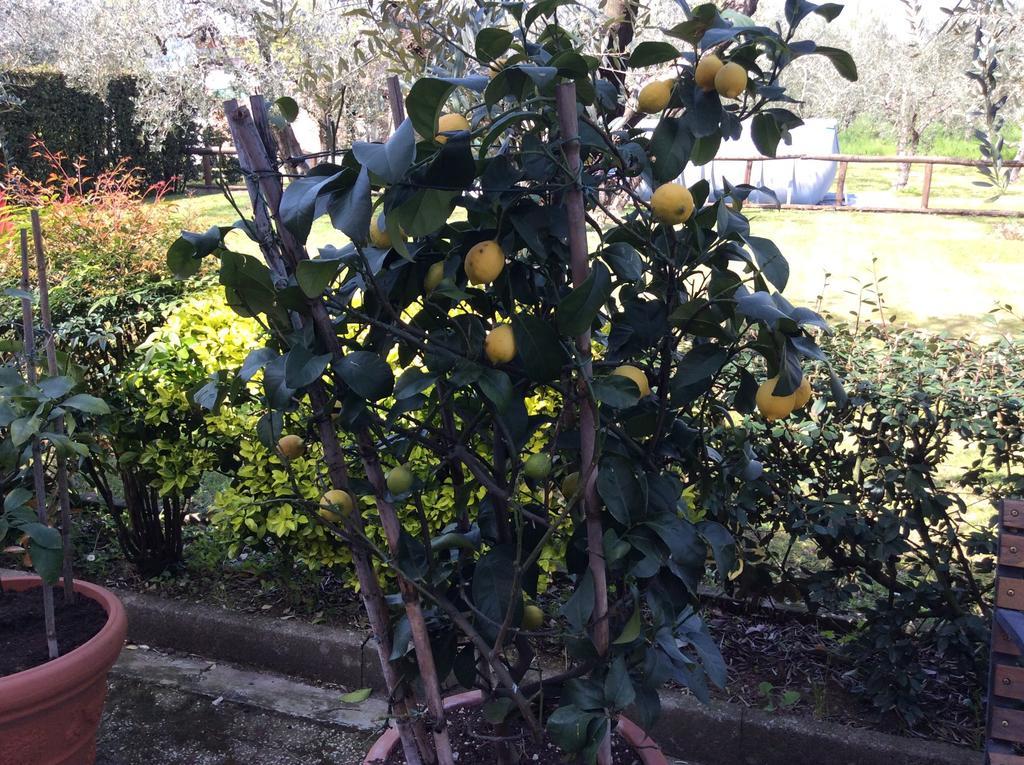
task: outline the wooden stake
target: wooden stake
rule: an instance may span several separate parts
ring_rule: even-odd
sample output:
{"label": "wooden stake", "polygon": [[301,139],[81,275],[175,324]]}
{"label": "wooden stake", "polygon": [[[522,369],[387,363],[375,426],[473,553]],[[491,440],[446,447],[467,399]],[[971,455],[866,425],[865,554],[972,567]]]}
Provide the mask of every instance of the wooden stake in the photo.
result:
{"label": "wooden stake", "polygon": [[[594,586],[594,608],[591,621],[592,637],[597,654],[607,655],[610,641],[608,618],[608,592],[603,550],[603,530],[596,490],[598,471],[596,460],[597,414],[588,390],[592,376],[590,328],[576,337],[577,352],[582,360],[577,388],[580,400],[580,460],[583,489],[582,499],[586,524],[588,563]],[[574,286],[579,287],[591,273],[587,249],[585,209],[580,179],[581,167],[579,134],[575,83],[569,82],[556,86],[556,101],[563,151],[567,166],[574,180],[564,198],[568,225],[571,272]],[[611,765],[610,732],[602,741],[598,754],[598,765]]]}
{"label": "wooden stake", "polygon": [[393,126],[393,130],[397,129],[400,124],[405,120],[405,112],[401,94],[401,87],[399,79],[397,75],[392,75],[387,80],[387,94],[392,117]]}
{"label": "wooden stake", "polygon": [[[37,379],[36,371],[35,342],[31,298],[22,297],[22,316],[24,339],[24,354],[26,366],[26,379],[29,384],[35,384]],[[42,453],[38,437],[33,435],[31,445],[33,475],[37,509],[37,517],[40,523],[48,525],[46,505],[45,477],[43,472]],[[56,659],[59,655],[55,626],[53,587],[44,581],[42,585],[46,637],[49,659]],[[28,232],[24,227],[21,231],[21,289],[26,293],[29,289]]]}
{"label": "wooden stake", "polygon": [[[232,100],[224,103],[224,109],[252,204],[259,243],[267,264],[275,275],[286,280],[295,263],[307,256],[285,227],[278,225],[280,239],[274,237],[270,216],[277,218],[283,189],[279,175],[275,172],[266,146],[248,109]],[[434,762],[425,737],[416,734],[420,727],[411,720],[406,703],[401,697],[402,680],[390,659],[392,648],[387,604],[368,553],[359,546],[353,546],[351,552],[360,586],[360,594],[370,622],[389,697],[394,700],[395,721],[407,763],[414,765]],[[343,451],[329,416],[319,418],[317,426],[332,487],[349,490],[349,479]],[[315,412],[330,411],[330,398],[322,383],[317,382],[307,388]],[[362,518],[359,513],[352,513],[348,518],[352,533],[358,537],[364,535]],[[338,341],[328,317],[327,323],[336,346]],[[250,102],[258,109],[264,105],[263,100],[257,99]],[[302,324],[297,314],[293,314],[293,321]],[[315,304],[322,311],[322,304]]]}
{"label": "wooden stake", "polygon": [[[31,210],[31,221],[35,250],[40,313],[42,326],[45,333],[44,344],[48,372],[49,376],[58,376],[58,370],[51,314],[49,304],[47,262],[43,246],[42,234],[39,214],[37,210]],[[74,589],[73,566],[73,553],[71,539],[71,519],[66,456],[57,453],[57,490],[60,513],[63,559],[62,569],[65,603],[73,603],[76,598]],[[54,431],[59,435],[64,434],[64,421],[60,419],[54,423]]]}

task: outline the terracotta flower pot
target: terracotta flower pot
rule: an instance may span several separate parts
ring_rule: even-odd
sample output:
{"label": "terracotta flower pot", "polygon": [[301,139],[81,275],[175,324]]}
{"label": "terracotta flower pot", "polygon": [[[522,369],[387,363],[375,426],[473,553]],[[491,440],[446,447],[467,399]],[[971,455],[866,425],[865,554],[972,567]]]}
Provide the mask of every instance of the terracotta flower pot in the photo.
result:
{"label": "terracotta flower pot", "polygon": [[[107,621],[100,631],[84,644],[52,661],[0,679],[0,765],[89,765],[95,761],[96,737],[107,689],[106,681],[108,672],[120,653],[125,640],[127,621],[124,607],[110,591],[93,584],[76,580],[75,591],[99,603],[107,613]],[[3,589],[22,591],[41,585],[37,576],[14,576],[2,579]]]}
{"label": "terracotta flower pot", "polygon": [[[668,765],[666,758],[656,743],[638,726],[627,718],[620,715],[616,731],[634,750],[643,765]],[[396,728],[392,724],[373,745],[363,761],[363,765],[381,765],[400,745]],[[477,706],[483,703],[483,695],[481,691],[475,690],[447,697],[444,701],[445,709],[453,709],[465,706]]]}

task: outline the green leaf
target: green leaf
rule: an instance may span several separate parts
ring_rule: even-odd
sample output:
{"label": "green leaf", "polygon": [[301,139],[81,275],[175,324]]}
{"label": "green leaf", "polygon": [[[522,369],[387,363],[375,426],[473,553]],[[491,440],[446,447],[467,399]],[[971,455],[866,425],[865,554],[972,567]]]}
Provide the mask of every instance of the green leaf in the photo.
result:
{"label": "green leaf", "polygon": [[690,158],[694,143],[694,138],[686,118],[665,115],[659,121],[651,137],[650,149],[654,157],[653,170],[655,180],[660,183],[673,181],[680,175]]}
{"label": "green leaf", "polygon": [[323,205],[331,220],[333,227],[345,233],[352,241],[363,242],[368,240],[370,223],[372,212],[371,185],[367,168],[363,166],[351,187],[344,189],[332,190],[325,195]]}
{"label": "green leaf", "polygon": [[639,389],[635,382],[621,375],[607,375],[593,379],[591,387],[595,398],[600,402],[614,408],[626,408],[636,405],[639,400]]}
{"label": "green leaf", "polygon": [[625,526],[630,526],[631,513],[640,518],[645,514],[646,500],[643,489],[636,475],[636,468],[627,458],[613,454],[608,454],[601,459],[598,472],[597,491],[608,510],[617,521]]}
{"label": "green leaf", "polygon": [[111,410],[105,401],[95,396],[87,394],[76,394],[61,402],[61,407],[75,409],[87,414],[102,415],[109,414]]}
{"label": "green leaf", "polygon": [[376,354],[368,351],[353,351],[344,356],[336,366],[337,372],[352,391],[362,398],[369,401],[377,401],[391,394],[394,387],[394,377],[390,366]]}
{"label": "green leaf", "polygon": [[511,320],[517,351],[528,377],[535,382],[548,382],[558,378],[567,359],[565,350],[559,341],[557,332],[550,322],[530,314],[516,314]]}
{"label": "green leaf", "polygon": [[556,321],[560,332],[566,335],[577,336],[588,330],[601,308],[611,295],[612,285],[609,270],[599,261],[595,261],[590,274],[580,286],[573,289],[559,304],[556,309]]}
{"label": "green leaf", "polygon": [[607,262],[611,269],[619,279],[632,282],[640,279],[643,274],[643,264],[638,251],[632,246],[624,241],[611,244],[600,252],[601,258]]}
{"label": "green leaf", "polygon": [[369,698],[372,693],[372,688],[364,688],[343,694],[339,697],[341,702],[347,704],[359,704]]}
{"label": "green leaf", "polygon": [[613,642],[614,645],[625,645],[633,642],[640,636],[642,625],[642,621],[639,608],[635,607],[632,615],[626,624],[625,624],[621,633]]}
{"label": "green leaf", "polygon": [[50,399],[58,399],[64,396],[71,391],[76,384],[74,380],[67,376],[41,377],[36,385],[45,396]]}
{"label": "green leaf", "polygon": [[18,508],[25,507],[27,502],[32,498],[33,494],[32,492],[22,487],[16,487],[9,492],[5,497],[3,503],[3,508],[5,512],[10,512]]}
{"label": "green leaf", "polygon": [[257,257],[225,250],[221,255],[220,284],[226,288],[225,292],[228,303],[239,315],[250,316],[261,313],[268,313],[273,310],[276,296],[272,276],[267,266]]}
{"label": "green leaf", "polygon": [[43,581],[48,584],[55,584],[60,577],[63,560],[62,550],[58,547],[54,548],[41,546],[33,540],[29,547],[33,568]]}
{"label": "green leaf", "polygon": [[389,212],[386,218],[389,232],[398,227],[409,236],[416,237],[426,236],[435,232],[446,222],[454,208],[454,201],[459,195],[459,191],[432,189],[423,189],[416,192],[398,206]]}
{"label": "green leaf", "polygon": [[621,711],[630,705],[635,698],[635,692],[624,657],[618,655],[612,661],[604,681],[604,697],[606,706],[613,712]]}
{"label": "green leaf", "polygon": [[425,139],[432,139],[435,134],[438,118],[445,104],[455,87],[452,83],[437,78],[427,77],[422,77],[414,83],[406,98],[406,109],[416,134]]}
{"label": "green leaf", "polygon": [[474,606],[482,616],[477,616],[478,628],[485,639],[492,640],[496,637],[509,609],[513,610],[513,624],[518,625],[521,620],[523,606],[521,593],[513,591],[513,578],[509,575],[515,566],[514,554],[508,547],[498,546],[493,548],[479,559],[474,570],[471,586],[471,593]]}
{"label": "green leaf", "polygon": [[508,375],[500,370],[487,368],[481,373],[477,383],[487,398],[492,401],[499,412],[503,412],[513,400],[513,389],[511,381]]}
{"label": "green leaf", "polygon": [[505,29],[493,28],[485,28],[478,32],[475,43],[475,51],[478,58],[489,62],[494,61],[507,51],[513,40],[513,34]]}
{"label": "green leaf", "polygon": [[628,63],[628,68],[637,68],[651,66],[672,61],[680,57],[681,53],[671,44],[661,41],[645,41],[636,46],[629,58]]}
{"label": "green leaf", "polygon": [[694,144],[690,159],[694,165],[699,166],[706,164],[711,161],[717,156],[721,142],[721,133],[716,133],[711,135],[697,138]]}
{"label": "green leaf", "polygon": [[697,524],[697,531],[712,549],[712,553],[715,559],[719,580],[724,584],[736,565],[737,558],[735,542],[732,536],[724,526],[714,521],[703,521]]}
{"label": "green leaf", "polygon": [[282,96],[274,101],[274,106],[284,119],[289,123],[293,123],[297,118],[299,114],[299,107],[295,99],[287,96]]}
{"label": "green leaf", "polygon": [[294,345],[285,356],[285,384],[290,388],[296,390],[310,385],[321,377],[331,358],[331,354],[313,355],[308,347],[302,345]]}
{"label": "green leaf", "polygon": [[781,128],[771,114],[762,112],[753,117],[751,125],[751,136],[758,151],[764,156],[775,157],[777,153],[777,148],[782,136]]}
{"label": "green leaf", "polygon": [[589,569],[587,569],[581,577],[575,590],[561,608],[560,612],[566,619],[574,631],[581,632],[589,619],[594,607],[594,583]]}
{"label": "green leaf", "polygon": [[352,147],[352,152],[356,159],[371,172],[386,183],[392,184],[402,179],[415,158],[415,135],[411,121],[407,117],[384,144],[361,142],[355,142]]}
{"label": "green leaf", "polygon": [[300,244],[305,244],[314,219],[325,211],[318,208],[317,200],[322,193],[345,188],[355,181],[355,171],[351,168],[340,169],[334,165],[324,164],[318,166],[308,175],[292,180],[284,189],[279,208],[279,212],[283,223]]}
{"label": "green leaf", "polygon": [[41,547],[49,549],[62,550],[62,540],[58,530],[42,523],[36,522],[22,525],[20,530],[31,538],[33,542]]}
{"label": "green leaf", "polygon": [[599,717],[595,712],[586,712],[573,705],[566,705],[558,708],[549,716],[546,725],[547,732],[553,742],[565,752],[572,754],[580,751],[586,746],[588,728],[591,722]]}
{"label": "green leaf", "polygon": [[825,46],[818,46],[814,52],[815,55],[821,55],[829,59],[838,73],[846,80],[853,82],[858,80],[858,71],[854,60],[849,53],[841,49]]}
{"label": "green leaf", "polygon": [[725,348],[713,343],[702,343],[691,348],[677,366],[677,371],[673,378],[672,386],[683,386],[692,384],[713,376],[719,372],[729,358],[729,353]]}
{"label": "green leaf", "polygon": [[774,242],[766,238],[752,236],[743,237],[750,248],[757,264],[765,278],[780,292],[786,288],[790,274],[790,268],[788,262]]}
{"label": "green leaf", "polygon": [[299,261],[295,270],[296,281],[304,294],[310,298],[319,298],[336,278],[342,266],[341,262],[337,260],[324,260],[316,259]]}

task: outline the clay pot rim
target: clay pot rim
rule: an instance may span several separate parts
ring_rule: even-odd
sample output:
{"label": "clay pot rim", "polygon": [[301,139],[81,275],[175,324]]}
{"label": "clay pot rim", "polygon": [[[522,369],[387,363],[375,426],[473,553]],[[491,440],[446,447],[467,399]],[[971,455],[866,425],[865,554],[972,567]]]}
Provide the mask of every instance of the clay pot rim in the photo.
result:
{"label": "clay pot rim", "polygon": [[[98,585],[75,579],[75,591],[99,603],[107,615],[107,620],[99,632],[82,645],[52,661],[0,678],[0,719],[30,713],[34,706],[47,705],[64,689],[71,689],[94,680],[97,675],[106,674],[122,649],[127,629],[127,617],[121,601],[110,591]],[[41,586],[41,579],[34,575],[14,575],[0,578],[0,585],[5,590],[22,591]]]}
{"label": "clay pot rim", "polygon": [[[620,714],[616,731],[631,747],[644,765],[668,765],[667,760],[658,745],[635,723]],[[399,744],[397,729],[392,724],[375,742],[364,759],[363,765],[378,765],[384,762]],[[450,696],[443,699],[446,711],[466,706],[475,706],[483,703],[484,697],[481,690],[472,690]]]}

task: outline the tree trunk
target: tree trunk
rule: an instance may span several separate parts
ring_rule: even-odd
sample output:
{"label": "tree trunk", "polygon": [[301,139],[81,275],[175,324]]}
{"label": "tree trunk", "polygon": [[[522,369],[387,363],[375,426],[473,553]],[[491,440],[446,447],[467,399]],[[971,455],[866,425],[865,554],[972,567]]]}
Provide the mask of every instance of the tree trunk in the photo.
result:
{"label": "tree trunk", "polygon": [[[625,53],[634,38],[636,17],[639,11],[639,0],[608,0],[604,13],[611,22],[606,40],[604,58],[599,73],[601,77],[613,83],[619,92],[624,92],[626,74]],[[624,112],[624,105],[619,105],[615,116],[621,116]]]}
{"label": "tree trunk", "polygon": [[[919,117],[915,111],[901,128],[901,133],[898,145],[898,154],[903,155],[917,155],[922,135],[917,123]],[[901,163],[898,168],[895,184],[895,190],[902,190],[908,185],[911,166],[909,163]]]}
{"label": "tree trunk", "polygon": [[[1013,162],[1024,162],[1024,123],[1021,123],[1021,128],[1022,134],[1017,151],[1013,158]],[[1017,183],[1021,173],[1021,167],[1012,167],[1010,173],[1010,183]]]}

